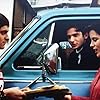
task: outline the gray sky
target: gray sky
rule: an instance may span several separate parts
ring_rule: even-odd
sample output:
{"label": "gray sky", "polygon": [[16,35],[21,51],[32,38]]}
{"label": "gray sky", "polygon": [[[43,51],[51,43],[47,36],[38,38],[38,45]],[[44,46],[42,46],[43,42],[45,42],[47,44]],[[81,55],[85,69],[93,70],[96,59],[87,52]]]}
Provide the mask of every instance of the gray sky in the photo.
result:
{"label": "gray sky", "polygon": [[93,1],[91,0],[29,0],[27,1],[32,2],[33,6],[35,2],[37,6],[38,5],[48,5],[49,3],[49,5],[58,3],[62,2],[66,2],[67,3],[68,2],[73,3],[71,2],[82,4],[87,3],[91,3]]}

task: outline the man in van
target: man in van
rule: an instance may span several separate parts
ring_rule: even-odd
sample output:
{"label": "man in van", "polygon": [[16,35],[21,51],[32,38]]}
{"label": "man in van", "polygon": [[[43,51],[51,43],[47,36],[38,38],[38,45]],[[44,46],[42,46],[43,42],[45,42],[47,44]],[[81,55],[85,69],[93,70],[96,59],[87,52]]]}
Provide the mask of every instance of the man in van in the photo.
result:
{"label": "man in van", "polygon": [[90,40],[88,36],[88,34],[85,30],[84,32],[85,29],[84,26],[82,26],[75,24],[77,25],[72,25],[69,27],[68,27],[66,32],[67,38],[72,47],[73,51],[70,55],[68,59],[68,65],[67,69],[73,69],[77,70],[84,69],[84,70],[97,69],[98,67],[99,60],[95,55],[93,51],[90,47],[89,45],[90,41],[89,43]]}

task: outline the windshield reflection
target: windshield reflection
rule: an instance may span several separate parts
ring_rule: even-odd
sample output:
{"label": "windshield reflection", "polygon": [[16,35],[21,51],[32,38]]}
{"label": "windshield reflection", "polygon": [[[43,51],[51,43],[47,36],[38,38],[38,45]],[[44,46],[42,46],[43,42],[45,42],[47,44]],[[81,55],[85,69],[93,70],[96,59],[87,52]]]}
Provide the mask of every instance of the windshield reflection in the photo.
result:
{"label": "windshield reflection", "polygon": [[40,17],[39,15],[38,17],[34,17],[30,23],[16,36],[12,41],[3,51],[3,52],[0,53],[0,61],[8,52],[9,51],[10,51],[13,46],[21,39],[30,28],[32,28],[32,26],[33,26],[39,21]]}

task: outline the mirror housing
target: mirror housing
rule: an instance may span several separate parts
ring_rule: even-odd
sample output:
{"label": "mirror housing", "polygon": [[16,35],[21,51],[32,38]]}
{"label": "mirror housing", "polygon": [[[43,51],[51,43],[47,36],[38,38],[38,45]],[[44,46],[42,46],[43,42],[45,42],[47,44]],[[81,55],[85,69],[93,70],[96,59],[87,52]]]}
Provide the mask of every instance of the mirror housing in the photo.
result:
{"label": "mirror housing", "polygon": [[44,53],[43,58],[43,63],[44,61],[46,71],[50,74],[56,74],[57,73],[58,65],[58,53],[59,45],[56,43],[55,43],[49,47]]}

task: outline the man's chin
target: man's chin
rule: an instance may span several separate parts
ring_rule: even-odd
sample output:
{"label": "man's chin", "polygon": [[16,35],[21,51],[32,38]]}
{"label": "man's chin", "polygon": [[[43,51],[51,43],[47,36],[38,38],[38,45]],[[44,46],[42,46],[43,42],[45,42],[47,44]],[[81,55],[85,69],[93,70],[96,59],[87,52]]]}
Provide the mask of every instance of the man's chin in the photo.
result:
{"label": "man's chin", "polygon": [[77,47],[72,47],[73,49],[77,49]]}
{"label": "man's chin", "polygon": [[100,58],[100,54],[96,54],[97,58]]}

